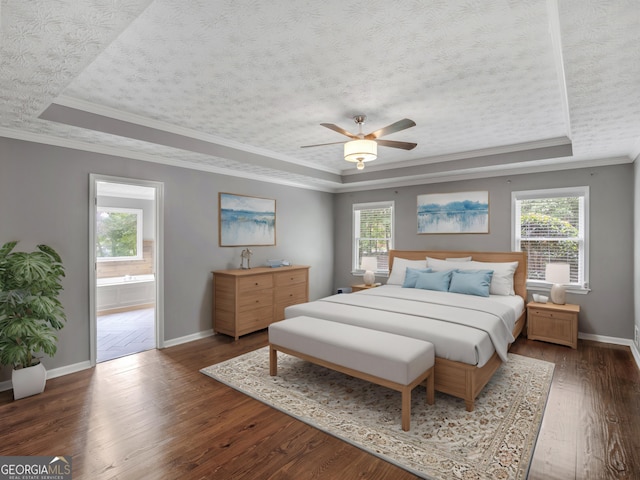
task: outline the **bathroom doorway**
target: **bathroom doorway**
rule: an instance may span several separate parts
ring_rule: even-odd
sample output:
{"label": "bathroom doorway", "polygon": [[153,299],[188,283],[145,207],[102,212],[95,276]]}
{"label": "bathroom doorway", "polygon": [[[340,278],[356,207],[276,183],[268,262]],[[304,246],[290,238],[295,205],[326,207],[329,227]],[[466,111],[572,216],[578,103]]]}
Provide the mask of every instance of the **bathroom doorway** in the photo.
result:
{"label": "bathroom doorway", "polygon": [[91,360],[94,364],[162,346],[162,293],[161,256],[161,220],[162,185],[156,182],[91,175],[92,195],[90,245],[92,270],[91,275],[91,307],[92,317]]}

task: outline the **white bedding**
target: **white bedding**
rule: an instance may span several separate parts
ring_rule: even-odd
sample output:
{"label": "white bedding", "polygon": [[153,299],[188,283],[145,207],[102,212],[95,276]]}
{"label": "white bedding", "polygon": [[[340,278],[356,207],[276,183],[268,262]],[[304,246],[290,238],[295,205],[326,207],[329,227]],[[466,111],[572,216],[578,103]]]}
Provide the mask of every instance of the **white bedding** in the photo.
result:
{"label": "white bedding", "polygon": [[512,333],[516,321],[523,312],[525,302],[518,296],[492,296],[488,298],[445,292],[441,292],[387,285],[351,294],[338,294],[312,302],[286,307],[285,318],[291,318],[303,315],[351,324],[426,340],[434,344],[436,356],[482,367],[496,351],[502,360],[506,362],[508,345],[514,341]]}

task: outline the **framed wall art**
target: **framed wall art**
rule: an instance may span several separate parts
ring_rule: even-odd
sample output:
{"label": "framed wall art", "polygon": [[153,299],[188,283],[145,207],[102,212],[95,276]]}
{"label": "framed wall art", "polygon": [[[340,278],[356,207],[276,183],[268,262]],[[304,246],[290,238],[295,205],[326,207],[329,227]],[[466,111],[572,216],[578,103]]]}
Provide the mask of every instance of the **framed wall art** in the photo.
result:
{"label": "framed wall art", "polygon": [[219,196],[219,246],[271,246],[276,244],[276,200],[221,192]]}
{"label": "framed wall art", "polygon": [[467,192],[417,195],[417,234],[452,234],[475,233],[489,233],[489,191],[478,191],[476,192]]}

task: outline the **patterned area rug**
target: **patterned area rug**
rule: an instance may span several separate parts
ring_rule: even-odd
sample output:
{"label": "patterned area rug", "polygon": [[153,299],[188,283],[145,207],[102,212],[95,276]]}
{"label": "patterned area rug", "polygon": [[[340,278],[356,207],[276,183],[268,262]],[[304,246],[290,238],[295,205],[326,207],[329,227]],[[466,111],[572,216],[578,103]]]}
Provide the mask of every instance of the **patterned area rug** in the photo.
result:
{"label": "patterned area rug", "polygon": [[525,479],[541,423],[554,369],[551,363],[511,354],[479,396],[473,412],[466,412],[463,400],[436,392],[436,405],[426,405],[426,389],[419,385],[412,394],[411,431],[405,432],[400,428],[401,398],[398,392],[320,367],[278,352],[278,376],[270,377],[268,365],[268,346],[261,349],[203,369],[201,372],[269,405],[403,468],[423,478],[438,479]]}

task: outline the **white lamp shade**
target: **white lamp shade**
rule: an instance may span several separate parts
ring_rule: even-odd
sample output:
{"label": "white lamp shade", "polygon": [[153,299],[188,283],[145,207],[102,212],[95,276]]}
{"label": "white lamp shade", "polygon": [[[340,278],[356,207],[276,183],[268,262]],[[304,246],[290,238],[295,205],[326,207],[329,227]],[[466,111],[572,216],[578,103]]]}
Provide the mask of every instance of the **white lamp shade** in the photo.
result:
{"label": "white lamp shade", "polygon": [[552,263],[546,265],[545,274],[545,281],[555,284],[568,284],[570,281],[570,264]]}
{"label": "white lamp shade", "polygon": [[365,271],[363,275],[363,280],[365,284],[369,286],[375,284],[375,272],[377,269],[377,257],[362,257],[361,262],[361,268]]}
{"label": "white lamp shade", "polygon": [[366,271],[371,271],[375,272],[377,269],[377,258],[375,257],[362,257],[361,262],[361,268]]}
{"label": "white lamp shade", "polygon": [[350,141],[344,144],[344,160],[351,162],[365,162],[375,160],[377,157],[377,143],[373,140],[358,139],[356,140]]}
{"label": "white lamp shade", "polygon": [[565,304],[566,300],[566,288],[564,285],[570,283],[570,265],[568,264],[552,263],[554,264],[547,264],[545,271],[545,280],[553,284],[550,293],[551,301],[556,304]]}

